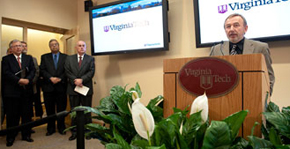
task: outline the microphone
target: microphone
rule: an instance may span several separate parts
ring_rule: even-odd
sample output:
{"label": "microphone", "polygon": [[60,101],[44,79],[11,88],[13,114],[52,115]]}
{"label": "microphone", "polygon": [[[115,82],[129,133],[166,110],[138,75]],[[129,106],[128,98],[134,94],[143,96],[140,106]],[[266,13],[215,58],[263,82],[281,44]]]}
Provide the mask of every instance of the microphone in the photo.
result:
{"label": "microphone", "polygon": [[225,42],[221,41],[220,50],[220,51],[224,57],[224,54],[222,50],[223,44]]}

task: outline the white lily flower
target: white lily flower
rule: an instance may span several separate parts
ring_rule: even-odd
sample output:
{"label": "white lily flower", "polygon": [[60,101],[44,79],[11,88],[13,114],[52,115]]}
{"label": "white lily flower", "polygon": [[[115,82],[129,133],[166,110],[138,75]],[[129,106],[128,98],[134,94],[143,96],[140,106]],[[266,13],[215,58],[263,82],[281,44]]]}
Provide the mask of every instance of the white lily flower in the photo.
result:
{"label": "white lily flower", "polygon": [[136,99],[132,105],[132,116],[133,122],[135,129],[137,132],[141,137],[150,141],[149,137],[153,134],[155,124],[154,119],[150,111],[139,101],[141,99]]}
{"label": "white lily flower", "polygon": [[136,99],[140,99],[138,93],[135,91],[130,91],[132,94],[132,98],[135,102]]}
{"label": "white lily flower", "polygon": [[197,97],[193,102],[191,106],[191,108],[190,115],[194,113],[198,112],[202,110],[201,115],[203,122],[204,124],[207,121],[208,117],[208,99],[205,93],[202,95]]}

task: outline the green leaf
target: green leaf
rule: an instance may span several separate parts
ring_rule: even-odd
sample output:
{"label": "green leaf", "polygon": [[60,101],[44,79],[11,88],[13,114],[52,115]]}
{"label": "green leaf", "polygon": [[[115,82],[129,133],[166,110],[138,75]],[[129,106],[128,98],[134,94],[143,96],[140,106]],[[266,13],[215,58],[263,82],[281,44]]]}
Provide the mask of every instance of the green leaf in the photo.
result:
{"label": "green leaf", "polygon": [[190,146],[194,146],[194,149],[196,149],[201,148],[205,133],[207,129],[209,124],[208,123],[208,122],[204,123],[203,123],[197,131],[194,141],[195,142],[192,142]]}
{"label": "green leaf", "polygon": [[113,134],[109,129],[105,127],[98,124],[92,123],[88,123],[90,124],[86,124],[85,127],[85,128],[90,130],[89,136],[94,137],[92,138],[96,138],[102,141],[108,142],[112,140]]}
{"label": "green leaf", "polygon": [[282,145],[280,146],[275,146],[276,149],[290,149],[290,145]]}
{"label": "green leaf", "polygon": [[266,128],[264,124],[262,124],[261,128],[262,134],[264,137],[264,139],[269,140],[269,132],[267,128]]}
{"label": "green leaf", "polygon": [[182,133],[188,145],[190,145],[194,140],[195,139],[196,139],[197,132],[201,126],[202,124],[201,111],[198,112],[191,115],[190,116],[189,118],[185,123],[183,127]]}
{"label": "green leaf", "polygon": [[113,143],[109,143],[105,145],[105,148],[108,149],[123,149],[121,145]]}
{"label": "green leaf", "polygon": [[148,109],[152,114],[154,118],[155,122],[156,123],[160,122],[164,117],[163,116],[163,108],[161,108],[163,103],[163,102],[157,106],[155,106],[159,101],[163,100],[163,96],[158,96],[155,98],[150,100],[150,101],[146,107],[148,108]]}
{"label": "green leaf", "polygon": [[280,112],[279,107],[274,103],[272,102],[271,101],[267,107],[266,112]]}
{"label": "green leaf", "polygon": [[145,147],[149,146],[148,141],[140,138],[140,140],[133,140],[131,144],[131,145],[136,146],[141,148],[145,148]]}
{"label": "green leaf", "polygon": [[97,109],[103,112],[113,112],[117,113],[119,111],[115,109],[117,108],[116,107],[113,101],[112,100],[111,96],[107,96],[107,97],[101,99],[100,101],[100,105],[96,107]]}
{"label": "green leaf", "polygon": [[179,129],[179,127],[183,119],[184,118],[185,118],[183,114],[179,112],[180,113],[175,113],[171,115],[166,119],[164,120],[167,121],[171,121],[173,125],[174,124],[176,127],[177,128]]}
{"label": "green leaf", "polygon": [[231,139],[233,140],[235,139],[239,132],[239,130],[246,116],[247,116],[248,110],[242,110],[242,111],[235,113],[229,116],[222,121],[225,121],[227,123],[230,128],[231,132]]}
{"label": "green leaf", "polygon": [[172,115],[168,117],[168,118],[161,121],[157,124],[155,125],[155,129],[153,134],[151,138],[153,146],[154,145],[155,145],[159,146],[163,144],[165,144],[166,148],[170,149],[171,148],[175,148],[176,146],[177,135],[176,134],[179,130],[180,122],[181,124],[182,114],[180,113],[176,113]]}
{"label": "green leaf", "polygon": [[157,146],[146,147],[146,149],[166,149],[165,145],[163,144],[162,146],[156,147]]}
{"label": "green leaf", "polygon": [[183,110],[175,108],[175,106],[173,109],[175,114],[176,113],[181,112],[183,116],[184,115],[187,115],[189,112],[188,108],[189,106],[188,104],[184,110]]}
{"label": "green leaf", "polygon": [[270,142],[274,145],[282,145],[282,141],[280,137],[277,133],[275,129],[273,128],[271,128],[270,131],[269,136]]}
{"label": "green leaf", "polygon": [[158,146],[162,145],[166,138],[163,138],[163,133],[164,135],[163,131],[164,131],[158,124],[156,125],[155,126],[154,132],[151,137],[152,145]]}
{"label": "green leaf", "polygon": [[129,115],[131,115],[128,105],[129,104],[127,103],[132,101],[132,97],[130,93],[127,92],[123,94],[122,95],[118,94],[114,97],[112,97],[113,99],[113,101],[118,108],[119,112],[122,113]]}
{"label": "green leaf", "polygon": [[249,142],[243,138],[241,137],[237,137],[232,144],[233,145],[229,148],[232,149],[245,149],[249,148]]}
{"label": "green leaf", "polygon": [[124,94],[126,86],[124,88],[120,86],[113,86],[110,91],[110,95],[112,98],[113,99],[118,99]]}
{"label": "green leaf", "polygon": [[290,125],[287,117],[289,117],[286,114],[277,112],[265,112],[263,113],[267,121],[273,125],[280,133],[289,138],[290,138]]}
{"label": "green leaf", "polygon": [[113,131],[114,137],[117,141],[118,144],[121,145],[122,148],[125,149],[131,149],[130,145],[126,142],[123,138],[117,131],[115,128],[116,127],[113,127]]}
{"label": "green leaf", "polygon": [[176,131],[177,141],[176,142],[176,146],[177,146],[181,149],[189,149],[189,146],[184,138],[180,133],[179,131]]}
{"label": "green leaf", "polygon": [[229,127],[226,122],[220,121],[212,121],[211,124],[206,131],[204,138],[203,144],[202,148],[205,149],[211,149],[221,147],[230,147],[228,146],[232,143],[231,140],[231,131]]}
{"label": "green leaf", "polygon": [[138,94],[138,95],[141,99],[142,95],[141,89],[139,83],[137,82],[135,86],[135,90]]}
{"label": "green leaf", "polygon": [[109,114],[106,116],[110,117],[112,122],[110,123],[117,126],[119,131],[125,132],[127,134],[125,135],[135,134],[136,132],[134,128],[134,127],[131,117],[127,117],[121,116],[114,114]]}
{"label": "green leaf", "polygon": [[286,114],[286,115],[290,116],[290,106],[286,107],[283,107],[282,109],[282,113]]}
{"label": "green leaf", "polygon": [[268,148],[272,148],[273,146],[273,144],[269,141],[253,136],[248,136],[250,143],[253,148],[254,149]]}

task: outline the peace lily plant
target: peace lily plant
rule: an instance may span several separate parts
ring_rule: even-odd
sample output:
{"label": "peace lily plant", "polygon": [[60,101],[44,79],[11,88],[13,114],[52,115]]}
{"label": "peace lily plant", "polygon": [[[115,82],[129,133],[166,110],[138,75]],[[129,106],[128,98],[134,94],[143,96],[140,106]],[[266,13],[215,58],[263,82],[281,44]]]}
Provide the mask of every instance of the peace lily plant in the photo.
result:
{"label": "peace lily plant", "polygon": [[137,92],[136,91],[132,91],[132,97],[134,101],[134,102],[132,105],[132,116],[133,122],[135,129],[139,135],[143,138],[148,140],[149,141],[149,145],[151,145],[150,136],[153,134],[155,123],[154,124],[154,119],[151,113],[140,101],[140,99]]}
{"label": "peace lily plant", "polygon": [[[267,106],[266,111],[262,113],[265,117],[267,121],[267,125],[262,127],[264,138],[259,138],[252,135],[248,136],[247,140],[238,136],[239,130],[244,120],[247,115],[248,111],[244,110],[233,114],[223,120],[219,121],[212,120],[209,123],[208,110],[208,97],[204,94],[194,99],[190,109],[190,116],[187,106],[184,110],[173,108],[174,113],[165,119],[163,116],[163,96],[158,96],[150,100],[146,107],[140,102],[142,94],[139,84],[137,82],[135,86],[126,91],[126,87],[114,86],[110,91],[110,95],[100,100],[100,105],[93,108],[89,107],[76,107],[79,108],[84,108],[89,112],[94,113],[93,119],[97,119],[102,121],[107,125],[102,125],[94,123],[88,124],[84,126],[92,132],[85,134],[102,141],[100,142],[105,145],[106,149],[201,149],[211,149],[215,148],[222,149],[248,149],[269,148],[290,149],[290,107],[284,108],[280,111],[278,106],[271,102]],[[253,130],[256,128],[253,125]]]}

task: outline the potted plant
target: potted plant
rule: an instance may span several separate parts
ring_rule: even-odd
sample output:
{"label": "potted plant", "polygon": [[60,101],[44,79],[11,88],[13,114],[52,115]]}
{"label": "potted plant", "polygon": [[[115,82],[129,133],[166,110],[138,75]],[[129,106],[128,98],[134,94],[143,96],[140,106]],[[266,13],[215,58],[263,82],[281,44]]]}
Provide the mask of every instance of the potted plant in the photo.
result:
{"label": "potted plant", "polygon": [[[272,102],[267,105],[266,111],[263,113],[266,119],[267,125],[262,127],[264,138],[259,138],[250,134],[247,140],[237,135],[239,130],[248,112],[246,109],[233,114],[223,120],[219,121],[213,120],[209,123],[208,114],[208,106],[206,94],[197,97],[193,102],[189,112],[188,107],[184,110],[173,108],[174,114],[166,118],[163,117],[163,96],[158,96],[150,100],[146,107],[140,102],[142,94],[139,84],[137,82],[135,86],[126,91],[126,87],[116,86],[112,87],[110,91],[110,95],[100,100],[100,105],[95,107],[76,107],[79,108],[85,108],[87,112],[91,112],[96,115],[91,118],[102,120],[106,125],[102,125],[94,123],[88,124],[84,127],[91,130],[87,135],[100,140],[103,145],[108,149],[197,149],[207,149],[218,148],[222,149],[263,148],[290,148],[290,107],[283,108],[280,113],[279,107]],[[253,125],[253,130],[256,128]],[[186,115],[190,112],[189,116]]]}

